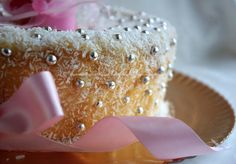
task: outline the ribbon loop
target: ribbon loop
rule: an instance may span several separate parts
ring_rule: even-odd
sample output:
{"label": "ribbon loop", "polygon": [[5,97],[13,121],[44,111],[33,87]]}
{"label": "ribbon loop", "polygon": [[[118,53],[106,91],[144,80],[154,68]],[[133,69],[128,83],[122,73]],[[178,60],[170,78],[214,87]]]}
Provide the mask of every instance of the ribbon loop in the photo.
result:
{"label": "ribbon loop", "polygon": [[36,74],[25,80],[19,90],[6,102],[0,106],[0,133],[5,134],[16,134],[28,133],[32,132],[36,130],[43,130],[48,128],[57,122],[63,115],[63,111],[60,105],[60,103],[52,76],[49,72],[41,72],[40,74]]}

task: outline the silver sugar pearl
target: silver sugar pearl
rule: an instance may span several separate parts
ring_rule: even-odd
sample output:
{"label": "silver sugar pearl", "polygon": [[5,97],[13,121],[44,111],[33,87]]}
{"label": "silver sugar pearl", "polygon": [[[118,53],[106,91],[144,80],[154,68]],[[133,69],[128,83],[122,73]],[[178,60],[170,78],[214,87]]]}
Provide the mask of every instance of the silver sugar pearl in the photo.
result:
{"label": "silver sugar pearl", "polygon": [[163,88],[162,91],[163,92],[165,93],[166,92],[166,88]]}
{"label": "silver sugar pearl", "polygon": [[167,46],[166,46],[164,54],[165,52],[165,54],[169,52],[170,48]]}
{"label": "silver sugar pearl", "polygon": [[130,97],[126,96],[123,98],[123,102],[126,104],[128,104],[130,101]]}
{"label": "silver sugar pearl", "polygon": [[170,71],[168,73],[168,78],[170,81],[173,77],[173,73],[174,72]]}
{"label": "silver sugar pearl", "polygon": [[154,102],[154,105],[158,105],[159,101],[157,98]]}
{"label": "silver sugar pearl", "polygon": [[155,55],[160,51],[159,47],[155,46],[152,46],[150,52],[151,55]]}
{"label": "silver sugar pearl", "polygon": [[142,18],[137,20],[141,23],[145,22],[144,21],[144,19],[143,20]]}
{"label": "silver sugar pearl", "polygon": [[130,19],[133,20],[137,20],[137,16],[135,15],[131,15]]}
{"label": "silver sugar pearl", "polygon": [[160,26],[165,30],[167,30],[167,23],[163,21],[160,21]]}
{"label": "silver sugar pearl", "polygon": [[116,25],[115,28],[121,28],[124,27],[120,25]]}
{"label": "silver sugar pearl", "polygon": [[145,30],[143,30],[142,33],[146,34],[150,34],[149,31]]}
{"label": "silver sugar pearl", "polygon": [[116,85],[117,84],[113,81],[108,81],[107,84],[110,89],[115,89]]}
{"label": "silver sugar pearl", "polygon": [[98,53],[94,51],[93,50],[90,54],[90,58],[93,62],[94,61],[98,59]]}
{"label": "silver sugar pearl", "polygon": [[167,26],[163,26],[163,29],[166,30],[167,30]]}
{"label": "silver sugar pearl", "polygon": [[85,86],[85,82],[82,80],[77,80],[76,84],[77,84],[78,87],[83,88]]}
{"label": "silver sugar pearl", "polygon": [[48,65],[55,65],[57,62],[57,57],[55,56],[56,55],[50,54],[46,57],[46,61]]}
{"label": "silver sugar pearl", "polygon": [[122,36],[119,34],[115,34],[115,38],[118,40],[122,40]]}
{"label": "silver sugar pearl", "polygon": [[162,92],[166,92],[166,87],[167,87],[165,83],[161,83],[160,87],[161,91]]}
{"label": "silver sugar pearl", "polygon": [[146,91],[145,89],[145,95],[151,96],[153,92],[151,89],[147,89]]}
{"label": "silver sugar pearl", "polygon": [[96,105],[98,108],[102,108],[103,106],[103,102],[102,101],[98,101],[96,104]]}
{"label": "silver sugar pearl", "polygon": [[158,23],[162,26],[160,27],[167,26],[167,23],[163,21],[161,21]]}
{"label": "silver sugar pearl", "polygon": [[52,27],[48,26],[44,28],[46,29],[45,30],[49,31],[53,31]]}
{"label": "silver sugar pearl", "polygon": [[127,27],[125,27],[124,30],[127,31],[131,31],[131,28]]}
{"label": "silver sugar pearl", "polygon": [[35,33],[33,36],[34,38],[41,39],[43,37],[39,34]]}
{"label": "silver sugar pearl", "polygon": [[91,38],[86,34],[83,34],[81,35],[83,39],[88,40]]}
{"label": "silver sugar pearl", "polygon": [[138,115],[139,114],[143,114],[144,110],[143,107],[138,107],[137,110]]}
{"label": "silver sugar pearl", "polygon": [[138,13],[142,16],[146,16],[147,14],[143,11],[142,11]]}
{"label": "silver sugar pearl", "polygon": [[156,21],[152,18],[149,18],[148,21],[148,23],[152,24],[153,23]]}
{"label": "silver sugar pearl", "polygon": [[178,43],[177,42],[176,38],[172,38],[170,44],[170,46],[174,46]]}
{"label": "silver sugar pearl", "polygon": [[146,76],[142,77],[142,80],[143,84],[148,84],[150,81],[150,77]]}
{"label": "silver sugar pearl", "polygon": [[2,48],[1,50],[1,54],[6,57],[8,57],[12,55],[12,50],[8,48]]}
{"label": "silver sugar pearl", "polygon": [[146,23],[144,23],[143,26],[148,27],[150,27],[150,24]]}
{"label": "silver sugar pearl", "polygon": [[157,71],[158,74],[161,74],[165,72],[165,67],[164,66],[160,66]]}
{"label": "silver sugar pearl", "polygon": [[134,54],[130,54],[128,57],[128,61],[132,63],[133,62],[135,61],[136,57],[136,55]]}
{"label": "silver sugar pearl", "polygon": [[81,123],[78,125],[78,129],[81,131],[84,131],[86,129],[85,124]]}
{"label": "silver sugar pearl", "polygon": [[80,28],[75,30],[77,31],[75,32],[81,33],[79,34],[84,34],[85,32],[86,31]]}
{"label": "silver sugar pearl", "polygon": [[126,20],[122,18],[117,21],[120,23],[124,23],[125,21]]}
{"label": "silver sugar pearl", "polygon": [[161,83],[160,86],[161,89],[165,89],[166,88],[166,84],[165,83]]}
{"label": "silver sugar pearl", "polygon": [[170,62],[168,65],[168,69],[173,69],[173,66]]}
{"label": "silver sugar pearl", "polygon": [[53,29],[49,26],[43,28],[48,31],[52,31]]}
{"label": "silver sugar pearl", "polygon": [[140,26],[136,25],[133,27],[138,30],[141,30],[142,28]]}
{"label": "silver sugar pearl", "polygon": [[154,27],[153,29],[154,31],[161,32],[161,29],[157,27]]}

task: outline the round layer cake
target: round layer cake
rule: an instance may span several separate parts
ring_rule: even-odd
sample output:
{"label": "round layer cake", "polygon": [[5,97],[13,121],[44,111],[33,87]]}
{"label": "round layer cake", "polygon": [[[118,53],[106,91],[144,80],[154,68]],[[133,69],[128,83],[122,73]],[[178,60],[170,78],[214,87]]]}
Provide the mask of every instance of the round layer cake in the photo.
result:
{"label": "round layer cake", "polygon": [[[111,8],[105,6],[100,9],[101,14],[97,22],[99,29],[78,29],[75,31],[58,31],[54,29],[41,27],[24,29],[12,26],[0,26],[0,47],[1,51],[0,58],[0,103],[7,101],[21,85],[24,79],[33,74],[43,71],[50,71],[54,77],[63,110],[65,114],[64,118],[57,124],[43,132],[42,135],[54,140],[66,143],[70,143],[82,135],[99,120],[107,116],[155,116],[162,111],[161,106],[164,100],[167,83],[172,77],[172,65],[175,58],[176,35],[175,30],[169,23],[164,21],[159,18],[148,15],[144,13],[137,13],[123,9],[117,8]],[[105,25],[101,30],[101,24]]]}

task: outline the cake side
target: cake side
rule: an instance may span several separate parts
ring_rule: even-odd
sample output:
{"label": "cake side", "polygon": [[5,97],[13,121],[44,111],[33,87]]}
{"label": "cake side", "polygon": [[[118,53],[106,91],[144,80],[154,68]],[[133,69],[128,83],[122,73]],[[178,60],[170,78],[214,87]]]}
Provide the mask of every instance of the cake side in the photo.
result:
{"label": "cake side", "polygon": [[[64,31],[48,30],[41,28],[22,29],[18,27],[8,26],[0,26],[0,46],[1,50],[0,59],[0,103],[5,102],[19,87],[24,79],[35,73],[43,71],[50,71],[54,77],[57,88],[65,116],[58,124],[42,133],[43,135],[57,141],[67,142],[71,142],[83,134],[99,120],[107,116],[136,116],[141,115],[150,116],[154,116],[159,108],[159,103],[163,102],[165,94],[167,81],[171,79],[172,75],[172,66],[175,56],[176,35],[174,29],[170,24],[151,16],[130,15],[131,11],[116,10],[131,19],[128,23],[103,30],[85,30],[79,29],[75,32],[69,31]],[[133,20],[135,17],[142,18],[142,27]],[[112,21],[108,17],[106,22]]]}

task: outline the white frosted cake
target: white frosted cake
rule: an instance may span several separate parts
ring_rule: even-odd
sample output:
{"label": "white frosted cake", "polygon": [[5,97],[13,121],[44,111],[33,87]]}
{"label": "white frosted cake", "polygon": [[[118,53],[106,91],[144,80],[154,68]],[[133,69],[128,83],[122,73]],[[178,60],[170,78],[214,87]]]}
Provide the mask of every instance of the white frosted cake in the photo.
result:
{"label": "white frosted cake", "polygon": [[[163,105],[168,81],[172,78],[172,66],[175,58],[176,36],[175,29],[167,22],[161,19],[141,12],[141,13],[118,8],[105,7],[101,7],[99,19],[96,20],[96,25],[93,29],[85,27],[74,31],[59,31],[49,28],[40,28],[42,27],[24,29],[19,27],[9,26],[0,26],[0,46],[1,50],[0,59],[0,104],[9,99],[20,86],[23,80],[33,74],[43,71],[50,71],[54,77],[61,103],[65,116],[59,123],[42,133],[44,136],[57,141],[68,142],[72,142],[83,134],[99,120],[107,116],[147,116],[168,115],[167,105]],[[82,22],[82,17],[77,18]]]}

